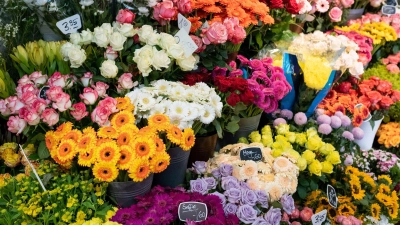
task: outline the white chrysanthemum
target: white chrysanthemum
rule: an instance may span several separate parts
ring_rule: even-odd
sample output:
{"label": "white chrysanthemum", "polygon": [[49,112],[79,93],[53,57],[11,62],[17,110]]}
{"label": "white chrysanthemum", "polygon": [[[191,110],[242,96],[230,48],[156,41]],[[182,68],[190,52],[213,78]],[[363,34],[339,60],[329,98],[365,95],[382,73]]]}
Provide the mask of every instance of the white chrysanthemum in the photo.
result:
{"label": "white chrysanthemum", "polygon": [[195,87],[198,91],[199,92],[203,93],[208,95],[209,94],[211,90],[209,89],[211,89],[206,83],[202,82],[199,82],[195,84]]}
{"label": "white chrysanthemum", "polygon": [[209,99],[210,104],[214,107],[215,113],[218,118],[221,117],[222,107],[223,109],[223,103],[221,101],[221,97],[216,94],[214,94],[210,96]]}
{"label": "white chrysanthemum", "polygon": [[173,125],[179,126],[181,122],[182,118],[179,116],[172,114],[171,115],[168,111],[166,115],[170,118],[170,123]]}
{"label": "white chrysanthemum", "polygon": [[215,111],[213,107],[209,105],[204,105],[203,108],[200,113],[200,121],[205,124],[210,124],[215,118]]}
{"label": "white chrysanthemum", "polygon": [[178,126],[179,128],[183,130],[183,129],[190,128],[192,127],[193,123],[193,121],[187,121],[181,120]]}
{"label": "white chrysanthemum", "polygon": [[[275,173],[275,178],[274,182],[275,182],[280,185],[284,192],[287,193],[295,193],[291,191],[293,191],[293,186],[296,186],[297,188],[297,179],[296,179],[292,176],[289,174],[281,173],[277,173],[276,175]],[[294,191],[296,191],[296,187],[295,189]]]}
{"label": "white chrysanthemum", "polygon": [[140,110],[143,111],[150,110],[155,105],[156,101],[156,100],[152,95],[148,93],[142,93],[144,92],[138,94],[140,95],[137,96],[138,100],[138,107],[140,107]]}

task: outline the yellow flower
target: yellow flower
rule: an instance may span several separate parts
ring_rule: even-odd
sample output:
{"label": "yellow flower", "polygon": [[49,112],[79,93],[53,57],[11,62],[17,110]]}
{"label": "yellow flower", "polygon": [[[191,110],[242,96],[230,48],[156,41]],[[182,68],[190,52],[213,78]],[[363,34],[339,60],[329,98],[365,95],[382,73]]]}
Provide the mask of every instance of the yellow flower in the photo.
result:
{"label": "yellow flower", "polygon": [[311,164],[314,160],[316,155],[315,154],[315,153],[309,150],[305,150],[302,154],[302,156],[301,157],[305,159],[307,162],[307,164]]}
{"label": "yellow flower", "polygon": [[127,131],[124,131],[120,132],[118,136],[116,141],[118,146],[129,145],[132,140],[133,140],[134,136],[131,131],[125,130]]}
{"label": "yellow flower", "polygon": [[72,129],[73,124],[70,122],[66,122],[57,127],[56,131],[54,132],[55,136],[56,136],[60,139],[64,137],[64,135],[71,131]]}
{"label": "yellow flower", "polygon": [[78,159],[78,163],[80,166],[89,167],[96,161],[95,149],[94,147],[87,150],[81,151],[79,154]]}
{"label": "yellow flower", "polygon": [[301,157],[297,160],[297,161],[296,165],[298,166],[300,171],[302,171],[306,169],[307,167],[307,160]]}
{"label": "yellow flower", "polygon": [[272,131],[270,126],[269,125],[265,125],[261,130],[261,134],[264,135],[272,135]]}
{"label": "yellow flower", "polygon": [[83,211],[79,210],[76,216],[76,221],[80,221],[85,220],[86,215]]}
{"label": "yellow flower", "polygon": [[119,223],[115,222],[108,221],[102,224],[103,225],[121,225]]}
{"label": "yellow flower", "polygon": [[95,163],[93,169],[92,169],[94,177],[100,180],[101,181],[107,182],[111,182],[117,178],[118,174],[118,170],[115,165],[107,162],[98,162],[100,163]]}
{"label": "yellow flower", "polygon": [[135,159],[132,164],[128,172],[129,172],[128,176],[134,181],[136,182],[140,182],[147,178],[149,175],[151,170],[150,169],[149,161],[144,159]]}
{"label": "yellow flower", "polygon": [[83,223],[82,225],[101,225],[103,223],[102,219],[98,218],[92,218],[92,219]]}
{"label": "yellow flower", "polygon": [[78,202],[79,201],[71,196],[69,196],[67,202],[67,208],[69,208],[73,206],[74,204]]}
{"label": "yellow flower", "polygon": [[326,158],[326,161],[328,161],[334,165],[341,163],[340,155],[338,151],[334,151],[330,153],[329,153]]}
{"label": "yellow flower", "polygon": [[76,145],[74,141],[72,140],[62,140],[60,144],[56,150],[56,155],[59,160],[63,163],[65,163],[73,159],[75,156],[77,152],[76,149]]}
{"label": "yellow flower", "polygon": [[120,158],[120,154],[119,149],[117,145],[114,141],[110,141],[112,142],[108,142],[104,143],[97,147],[95,152],[96,160],[99,162],[107,162],[112,164],[115,165]]}
{"label": "yellow flower", "polygon": [[118,208],[113,207],[115,208],[112,209],[107,211],[105,218],[107,220],[108,220],[115,215],[115,214],[118,209]]}
{"label": "yellow flower", "polygon": [[317,159],[313,160],[311,164],[308,167],[309,172],[318,176],[321,176],[322,168],[322,167],[321,163],[317,160],[315,160]]}
{"label": "yellow flower", "polygon": [[321,163],[322,167],[322,172],[324,173],[331,174],[333,171],[333,166],[330,162],[326,161],[325,161]]}
{"label": "yellow flower", "polygon": [[86,152],[88,150],[95,148],[97,142],[96,133],[95,133],[89,132],[91,133],[84,133],[78,141],[77,144],[77,148],[80,153]]}
{"label": "yellow flower", "polygon": [[111,123],[112,127],[116,128],[116,129],[120,128],[125,125],[128,124],[134,124],[135,120],[135,118],[132,112],[126,111],[124,110],[117,113],[112,116]]}
{"label": "yellow flower", "polygon": [[262,135],[261,142],[265,147],[271,147],[274,141],[271,135]]}
{"label": "yellow flower", "polygon": [[290,143],[295,143],[296,139],[296,133],[294,132],[287,132],[285,135],[285,136]]}
{"label": "yellow flower", "polygon": [[133,105],[128,97],[118,97],[116,98],[115,98],[117,102],[117,106],[116,104],[117,109],[121,110],[125,110],[131,112],[134,110],[134,105]]}
{"label": "yellow flower", "polygon": [[278,157],[282,155],[284,151],[281,149],[273,149],[271,153],[271,154],[274,158]]}
{"label": "yellow flower", "polygon": [[295,142],[301,146],[304,146],[307,141],[307,135],[304,133],[296,133],[296,138]]}
{"label": "yellow flower", "polygon": [[167,130],[167,138],[173,143],[178,145],[181,144],[182,138],[182,133],[181,129],[174,125],[170,125],[170,126]]}
{"label": "yellow flower", "polygon": [[96,132],[93,127],[87,127],[82,130],[83,134],[91,134],[89,133],[96,135],[97,135]]}
{"label": "yellow flower", "polygon": [[182,134],[182,138],[180,146],[183,150],[187,151],[191,149],[194,146],[195,142],[195,137],[193,129],[189,128],[185,128]]}
{"label": "yellow flower", "polygon": [[106,138],[117,138],[118,136],[118,131],[113,127],[102,127],[98,130],[97,134],[99,137]]}
{"label": "yellow flower", "polygon": [[382,193],[386,194],[390,193],[390,187],[384,184],[380,184],[378,188],[379,192]]}
{"label": "yellow flower", "polygon": [[281,135],[276,135],[275,137],[275,141],[278,142],[283,143],[288,142],[288,140],[285,136]]}
{"label": "yellow flower", "polygon": [[332,152],[336,150],[335,149],[333,145],[329,143],[324,143],[319,149],[318,151],[322,153],[323,155],[327,155]]}
{"label": "yellow flower", "polygon": [[261,142],[261,135],[258,131],[254,131],[249,134],[249,138],[251,142]]}
{"label": "yellow flower", "polygon": [[57,136],[56,136],[54,131],[50,131],[46,132],[45,136],[45,140],[46,146],[49,150],[50,151],[51,151],[57,147],[59,143],[60,138]]}
{"label": "yellow flower", "polygon": [[310,150],[315,151],[322,147],[324,143],[323,143],[321,138],[319,136],[315,135],[314,135],[310,137],[309,137],[306,143],[305,147]]}
{"label": "yellow flower", "polygon": [[346,204],[342,204],[338,207],[338,211],[339,215],[348,216],[354,215],[355,212],[354,211],[351,207]]}
{"label": "yellow flower", "polygon": [[136,156],[144,159],[148,159],[153,156],[156,152],[156,144],[153,138],[141,137],[140,138],[134,139],[131,144],[131,149],[132,147],[133,152]]}
{"label": "yellow flower", "polygon": [[[19,154],[15,153],[14,152],[14,151],[10,149],[6,149],[3,153],[3,156],[4,164],[9,167],[12,168],[16,167],[20,162],[21,156]],[[11,152],[9,153],[7,153],[7,150],[11,150]]]}
{"label": "yellow flower", "polygon": [[345,174],[353,174],[357,176],[361,173],[360,172],[357,168],[351,166],[347,166],[345,170]]}
{"label": "yellow flower", "polygon": [[306,61],[302,67],[302,68],[304,75],[304,81],[307,86],[308,87],[317,90],[321,90],[326,84],[328,80],[332,70],[330,65],[326,57],[316,56],[314,56],[309,54],[303,57],[307,60]]}
{"label": "yellow flower", "polygon": [[386,182],[389,186],[390,185],[392,184],[392,179],[387,175],[379,175],[378,177],[378,181],[382,181],[382,180]]}
{"label": "yellow flower", "polygon": [[287,157],[294,160],[295,161],[296,161],[301,157],[299,153],[296,151],[292,149],[288,149],[290,150],[286,150],[283,154]]}
{"label": "yellow flower", "polygon": [[72,129],[72,130],[65,134],[65,137],[64,135],[63,140],[73,140],[74,142],[78,142],[78,141],[81,137],[82,136],[82,132],[81,131],[76,129]]}
{"label": "yellow flower", "polygon": [[158,153],[151,159],[150,164],[150,168],[153,173],[159,173],[163,171],[167,168],[170,163],[170,155],[165,152],[161,152],[163,153]]}
{"label": "yellow flower", "polygon": [[376,203],[372,203],[370,208],[371,216],[378,220],[380,219],[381,209],[380,205]]}
{"label": "yellow flower", "polygon": [[282,124],[279,124],[276,128],[277,133],[281,135],[285,135],[288,131],[289,133],[290,127],[290,125],[289,124],[285,124],[281,123]]}

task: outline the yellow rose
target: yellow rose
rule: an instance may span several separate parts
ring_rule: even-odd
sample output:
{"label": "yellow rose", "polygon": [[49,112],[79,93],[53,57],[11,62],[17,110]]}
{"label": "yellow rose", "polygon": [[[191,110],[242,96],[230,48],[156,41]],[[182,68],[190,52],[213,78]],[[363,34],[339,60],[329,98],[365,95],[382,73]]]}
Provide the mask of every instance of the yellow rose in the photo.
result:
{"label": "yellow rose", "polygon": [[20,162],[20,155],[16,153],[12,153],[14,154],[9,154],[3,155],[4,163],[6,165],[11,168],[13,168],[17,166]]}
{"label": "yellow rose", "polygon": [[292,132],[287,132],[285,135],[285,136],[290,143],[294,143],[296,140],[296,133]]}
{"label": "yellow rose", "polygon": [[323,155],[327,155],[332,152],[336,150],[335,149],[333,145],[329,143],[324,143],[319,149],[319,153],[320,151]]}
{"label": "yellow rose", "polygon": [[311,128],[309,128],[306,132],[308,138],[312,137],[313,136],[318,135],[318,134],[317,130],[313,127]]}
{"label": "yellow rose", "polygon": [[325,161],[321,163],[322,167],[322,172],[324,173],[331,174],[333,171],[333,166],[330,162],[326,161]]}
{"label": "yellow rose", "polygon": [[302,171],[306,169],[307,167],[307,160],[301,157],[299,158],[298,159],[296,165],[298,166],[300,171]]}
{"label": "yellow rose", "polygon": [[281,149],[273,149],[272,152],[272,156],[275,158],[281,156],[284,151]]}
{"label": "yellow rose", "polygon": [[261,136],[259,132],[258,131],[254,131],[250,133],[249,138],[251,142],[261,142]]}
{"label": "yellow rose", "polygon": [[296,138],[295,142],[301,146],[304,146],[307,141],[307,137],[305,133],[296,133]]}
{"label": "yellow rose", "polygon": [[304,158],[307,162],[307,164],[311,164],[315,158],[316,154],[315,156],[315,153],[309,150],[307,150],[303,152],[301,157]]}
{"label": "yellow rose", "polygon": [[319,136],[315,135],[310,137],[309,137],[305,146],[306,146],[307,149],[315,151],[319,149],[323,144],[322,140]]}
{"label": "yellow rose", "polygon": [[273,138],[271,137],[273,136],[270,136],[262,135],[261,143],[266,147],[271,147],[274,142]]}
{"label": "yellow rose", "polygon": [[308,167],[309,172],[318,176],[321,176],[322,167],[321,163],[317,160],[315,160],[317,159],[313,160],[311,164]]}
{"label": "yellow rose", "polygon": [[261,134],[264,135],[272,135],[271,127],[269,125],[265,125],[261,130]]}
{"label": "yellow rose", "polygon": [[281,135],[276,135],[275,138],[276,141],[285,142],[289,141],[288,140],[285,136]]}
{"label": "yellow rose", "polygon": [[328,161],[334,165],[341,163],[341,161],[340,156],[338,151],[334,151],[330,153],[329,153],[327,157],[326,156],[326,161]]}
{"label": "yellow rose", "polygon": [[271,148],[274,149],[281,149],[283,151],[289,150],[294,148],[292,146],[289,142],[280,140],[281,141],[276,141],[272,144]]}
{"label": "yellow rose", "polygon": [[292,159],[297,160],[301,157],[299,153],[296,151],[292,149],[288,149],[290,150],[286,150],[284,153],[286,156]]}
{"label": "yellow rose", "polygon": [[277,128],[276,129],[278,134],[284,135],[285,133],[289,132],[290,128],[290,125],[286,124],[281,124],[283,123],[279,124]]}

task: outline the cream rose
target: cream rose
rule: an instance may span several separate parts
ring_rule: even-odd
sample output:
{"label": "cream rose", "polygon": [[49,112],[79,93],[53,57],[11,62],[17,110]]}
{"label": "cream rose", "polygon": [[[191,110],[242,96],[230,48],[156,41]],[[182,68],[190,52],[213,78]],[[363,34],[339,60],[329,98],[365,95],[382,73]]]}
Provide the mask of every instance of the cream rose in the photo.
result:
{"label": "cream rose", "polygon": [[194,66],[195,68],[196,61],[195,57],[191,55],[187,58],[183,59],[177,59],[177,63],[180,67],[182,70],[183,71],[189,71],[193,70]]}
{"label": "cream rose", "polygon": [[142,74],[145,77],[149,75],[152,71],[151,66],[152,62],[152,58],[148,57],[142,57],[137,61],[137,65],[139,70]]}
{"label": "cream rose", "polygon": [[67,42],[61,46],[61,53],[65,61],[69,60],[68,59],[68,54],[71,49],[75,48],[75,47],[72,43],[68,42]]}
{"label": "cream rose", "polygon": [[157,49],[155,48],[153,48],[153,53],[156,57],[153,58],[152,63],[153,67],[157,70],[161,70],[161,68],[168,68],[171,62],[171,61],[168,55],[165,51],[166,50],[157,51]]}
{"label": "cream rose", "polygon": [[168,47],[172,45],[177,44],[175,38],[171,35],[167,33],[160,33],[160,44],[163,49],[168,49]]}
{"label": "cream rose", "polygon": [[91,31],[88,28],[87,30],[83,30],[81,33],[81,44],[86,45],[87,45],[91,43],[93,39],[93,35]]}
{"label": "cream rose", "polygon": [[114,24],[114,30],[118,31],[119,32],[126,37],[133,37],[137,32],[133,27],[133,25],[131,24],[126,23],[122,24],[117,22],[115,23]]}
{"label": "cream rose", "polygon": [[155,45],[159,45],[161,37],[162,36],[158,33],[155,33],[149,37],[146,41],[147,44],[150,45],[154,46]]}
{"label": "cream rose", "polygon": [[115,32],[110,35],[110,44],[112,47],[114,51],[119,51],[123,50],[124,44],[127,39],[127,38],[120,33],[119,32]]}
{"label": "cream rose", "polygon": [[109,35],[113,33],[113,29],[110,23],[103,23],[101,26],[102,29]]}
{"label": "cream rose", "polygon": [[72,69],[73,68],[79,68],[83,63],[86,59],[86,52],[82,49],[77,48],[73,48],[69,50],[68,57],[70,61]]}
{"label": "cream rose", "polygon": [[184,50],[182,46],[178,44],[172,44],[174,45],[170,45],[167,49],[168,54],[173,58],[175,59],[179,59],[183,60],[184,58]]}
{"label": "cream rose", "polygon": [[111,60],[107,60],[103,62],[100,68],[101,75],[106,78],[113,78],[117,76],[118,72],[118,68],[115,63],[115,61]]}
{"label": "cream rose", "polygon": [[143,25],[138,31],[139,39],[141,42],[146,43],[147,39],[151,37],[150,36],[154,34],[153,28],[151,26],[147,25]]}
{"label": "cream rose", "polygon": [[94,42],[100,47],[102,47],[106,48],[108,46],[109,42],[108,34],[107,31],[100,27],[96,27],[94,30],[93,37],[93,42]]}
{"label": "cream rose", "polygon": [[82,41],[81,36],[79,33],[72,33],[70,36],[70,42],[76,45],[79,45],[81,42]]}

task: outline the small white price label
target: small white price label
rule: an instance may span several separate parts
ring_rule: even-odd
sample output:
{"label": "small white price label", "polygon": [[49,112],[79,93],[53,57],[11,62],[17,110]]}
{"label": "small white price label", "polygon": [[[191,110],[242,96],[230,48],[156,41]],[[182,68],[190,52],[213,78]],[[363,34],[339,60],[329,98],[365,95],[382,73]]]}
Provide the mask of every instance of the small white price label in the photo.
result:
{"label": "small white price label", "polygon": [[319,212],[320,213],[315,214],[311,217],[312,221],[312,224],[315,225],[320,225],[325,221],[326,221],[327,214],[327,210],[325,209]]}
{"label": "small white price label", "polygon": [[76,33],[82,26],[81,19],[78,13],[74,15],[64,19],[57,22],[56,25],[63,34],[65,34]]}
{"label": "small white price label", "polygon": [[178,17],[178,25],[179,29],[183,29],[189,33],[191,28],[191,22],[181,14],[179,12]]}
{"label": "small white price label", "polygon": [[201,27],[201,29],[208,29],[209,27],[208,21],[205,21]]}
{"label": "small white price label", "polygon": [[174,37],[175,37],[176,43],[182,46],[184,49],[185,56],[186,58],[193,54],[197,49],[198,47],[194,41],[192,39],[186,32],[185,30],[181,29],[180,29],[178,33],[176,33]]}

